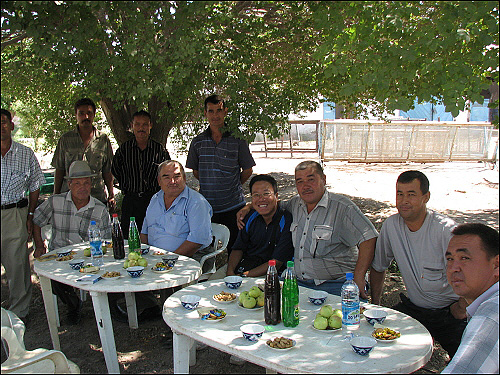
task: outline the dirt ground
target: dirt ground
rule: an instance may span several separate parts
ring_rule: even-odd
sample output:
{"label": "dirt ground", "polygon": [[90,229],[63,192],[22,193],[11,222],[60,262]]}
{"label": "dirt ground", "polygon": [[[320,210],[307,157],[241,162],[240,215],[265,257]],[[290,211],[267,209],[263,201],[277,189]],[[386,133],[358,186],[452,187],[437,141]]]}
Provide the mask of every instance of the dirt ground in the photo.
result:
{"label": "dirt ground", "polygon": [[[396,212],[393,203],[396,177],[404,170],[421,169],[431,180],[431,197],[429,207],[446,214],[460,223],[473,221],[485,223],[498,229],[498,169],[490,169],[490,165],[479,163],[405,164],[352,164],[337,162],[329,162],[325,165],[328,187],[331,191],[346,195],[354,201],[379,230],[385,218]],[[138,330],[129,329],[127,324],[112,321],[121,373],[173,373],[172,348],[172,333],[162,320],[141,323]],[[93,312],[91,299],[87,298],[83,308],[83,318],[79,326],[66,326],[63,319],[59,332],[62,350],[68,358],[79,366],[82,373],[106,373],[106,368]],[[40,347],[52,348],[38,277],[32,273],[34,288],[29,322],[25,336],[25,345],[28,350]],[[229,364],[229,355],[212,348],[206,348],[197,352],[197,364],[189,369],[193,373],[265,373],[265,368],[249,363],[241,366]],[[277,179],[281,198],[285,199],[295,194],[293,171],[296,164],[304,159],[291,159],[277,156],[265,159],[254,154],[257,165],[254,169],[254,173],[269,173]],[[399,293],[405,291],[399,275],[388,273],[381,305],[390,307],[398,301]],[[446,353],[436,344],[432,359],[416,373],[438,373],[446,366]],[[8,290],[2,266],[1,293],[1,306],[7,308]],[[188,184],[196,189],[197,183],[188,172]],[[64,318],[65,309],[60,302],[60,315]],[[223,254],[218,260],[218,264],[226,262]],[[2,351],[2,361],[6,358]]]}

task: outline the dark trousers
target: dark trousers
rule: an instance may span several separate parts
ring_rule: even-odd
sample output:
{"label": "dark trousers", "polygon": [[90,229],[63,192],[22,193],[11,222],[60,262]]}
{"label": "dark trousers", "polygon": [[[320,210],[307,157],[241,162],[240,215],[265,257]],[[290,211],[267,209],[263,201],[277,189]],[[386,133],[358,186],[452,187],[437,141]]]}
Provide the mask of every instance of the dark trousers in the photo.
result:
{"label": "dark trousers", "polygon": [[454,356],[460,344],[463,332],[467,324],[467,319],[460,320],[455,319],[451,313],[449,306],[441,309],[428,309],[419,307],[413,304],[404,294],[400,294],[401,302],[392,307],[394,309],[404,313],[417,320],[426,327],[434,339],[438,341],[443,348],[447,351],[450,357]]}
{"label": "dark trousers", "polygon": [[150,192],[151,193],[145,193],[141,196],[135,193],[129,193],[125,194],[122,203],[121,225],[124,239],[128,239],[130,221],[130,217],[134,217],[140,234],[141,231],[147,208],[154,193]]}
{"label": "dark trousers", "polygon": [[224,225],[229,229],[230,233],[230,237],[227,248],[228,256],[228,260],[232,249],[232,247],[238,235],[239,230],[237,226],[237,220],[236,215],[239,210],[243,207],[243,205],[239,207],[230,211],[219,213],[214,213],[212,217],[212,222]]}
{"label": "dark trousers", "polygon": [[66,306],[67,304],[68,310],[77,310],[79,306],[80,300],[72,286],[55,281],[51,279],[52,290],[53,294],[57,295]]}

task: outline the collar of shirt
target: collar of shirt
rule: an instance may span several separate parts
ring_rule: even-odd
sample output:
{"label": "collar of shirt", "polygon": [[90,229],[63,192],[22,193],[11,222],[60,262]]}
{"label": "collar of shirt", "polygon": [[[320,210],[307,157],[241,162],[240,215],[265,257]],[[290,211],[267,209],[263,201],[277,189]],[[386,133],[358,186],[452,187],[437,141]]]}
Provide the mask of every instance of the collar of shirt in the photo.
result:
{"label": "collar of shirt", "polygon": [[181,199],[188,199],[189,195],[189,190],[187,184],[184,189],[174,200],[168,210],[166,209],[164,201],[164,191],[162,190],[161,189],[158,193],[158,202],[164,212],[166,212],[174,208],[179,203]]}
{"label": "collar of shirt", "polygon": [[[136,147],[137,148],[141,151],[144,151],[140,149],[137,143],[137,141],[134,135],[134,138],[130,139],[132,140],[132,147]],[[151,137],[149,137],[148,140],[146,147],[147,148],[149,148],[151,144]]]}
{"label": "collar of shirt", "polygon": [[[212,138],[212,132],[209,125],[209,127],[202,133],[205,135],[210,138]],[[225,131],[222,135],[223,138],[231,136],[231,132],[229,131]],[[224,128],[226,127],[226,123],[224,123]]]}
{"label": "collar of shirt", "polygon": [[75,212],[82,212],[94,207],[95,207],[95,203],[90,195],[89,200],[89,201],[86,205],[79,209],[76,208],[76,206],[72,200],[71,190],[70,192],[69,190],[66,196],[66,201],[70,201],[70,202],[72,209],[74,209]]}
{"label": "collar of shirt", "polygon": [[485,301],[491,297],[494,293],[498,293],[499,289],[499,283],[498,281],[494,284],[487,290],[477,298],[468,306],[466,307],[467,313],[468,316],[473,317],[480,305]]}
{"label": "collar of shirt", "polygon": [[6,153],[4,157],[3,155],[2,158],[4,158],[8,157],[8,155],[12,153],[13,155],[16,151],[17,153],[18,148],[17,141],[16,143],[13,139],[11,142],[11,145],[9,149]]}

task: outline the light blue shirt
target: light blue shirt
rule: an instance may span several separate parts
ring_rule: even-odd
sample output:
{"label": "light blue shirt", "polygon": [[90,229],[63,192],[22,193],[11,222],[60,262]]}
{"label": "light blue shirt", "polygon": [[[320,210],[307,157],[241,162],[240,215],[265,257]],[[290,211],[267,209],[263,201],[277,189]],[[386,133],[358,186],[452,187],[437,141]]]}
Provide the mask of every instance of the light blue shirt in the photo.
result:
{"label": "light blue shirt", "polygon": [[210,245],[212,241],[211,221],[212,213],[212,209],[209,203],[201,194],[186,186],[182,192],[173,202],[167,211],[165,207],[163,190],[161,190],[153,196],[147,209],[141,232],[148,235],[148,244],[173,252],[186,240],[191,242],[200,244],[200,250]]}

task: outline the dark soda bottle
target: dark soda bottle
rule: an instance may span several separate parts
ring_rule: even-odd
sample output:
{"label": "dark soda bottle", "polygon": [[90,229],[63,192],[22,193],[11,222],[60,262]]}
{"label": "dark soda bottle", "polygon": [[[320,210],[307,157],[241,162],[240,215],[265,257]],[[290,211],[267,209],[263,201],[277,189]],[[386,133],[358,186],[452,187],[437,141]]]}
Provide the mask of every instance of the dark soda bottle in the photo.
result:
{"label": "dark soda bottle", "polygon": [[283,322],[285,327],[296,327],[299,323],[299,293],[297,281],[294,271],[294,261],[288,261],[285,276],[283,287],[282,296],[282,314]]}
{"label": "dark soda bottle", "polygon": [[124,259],[125,256],[124,241],[123,235],[120,223],[118,219],[118,215],[116,213],[112,215],[113,219],[112,224],[112,236],[113,254],[115,259]]}
{"label": "dark soda bottle", "polygon": [[271,325],[278,325],[281,321],[281,307],[280,284],[276,267],[276,260],[273,259],[269,261],[268,271],[267,272],[265,282],[265,300],[264,309],[265,323]]}

